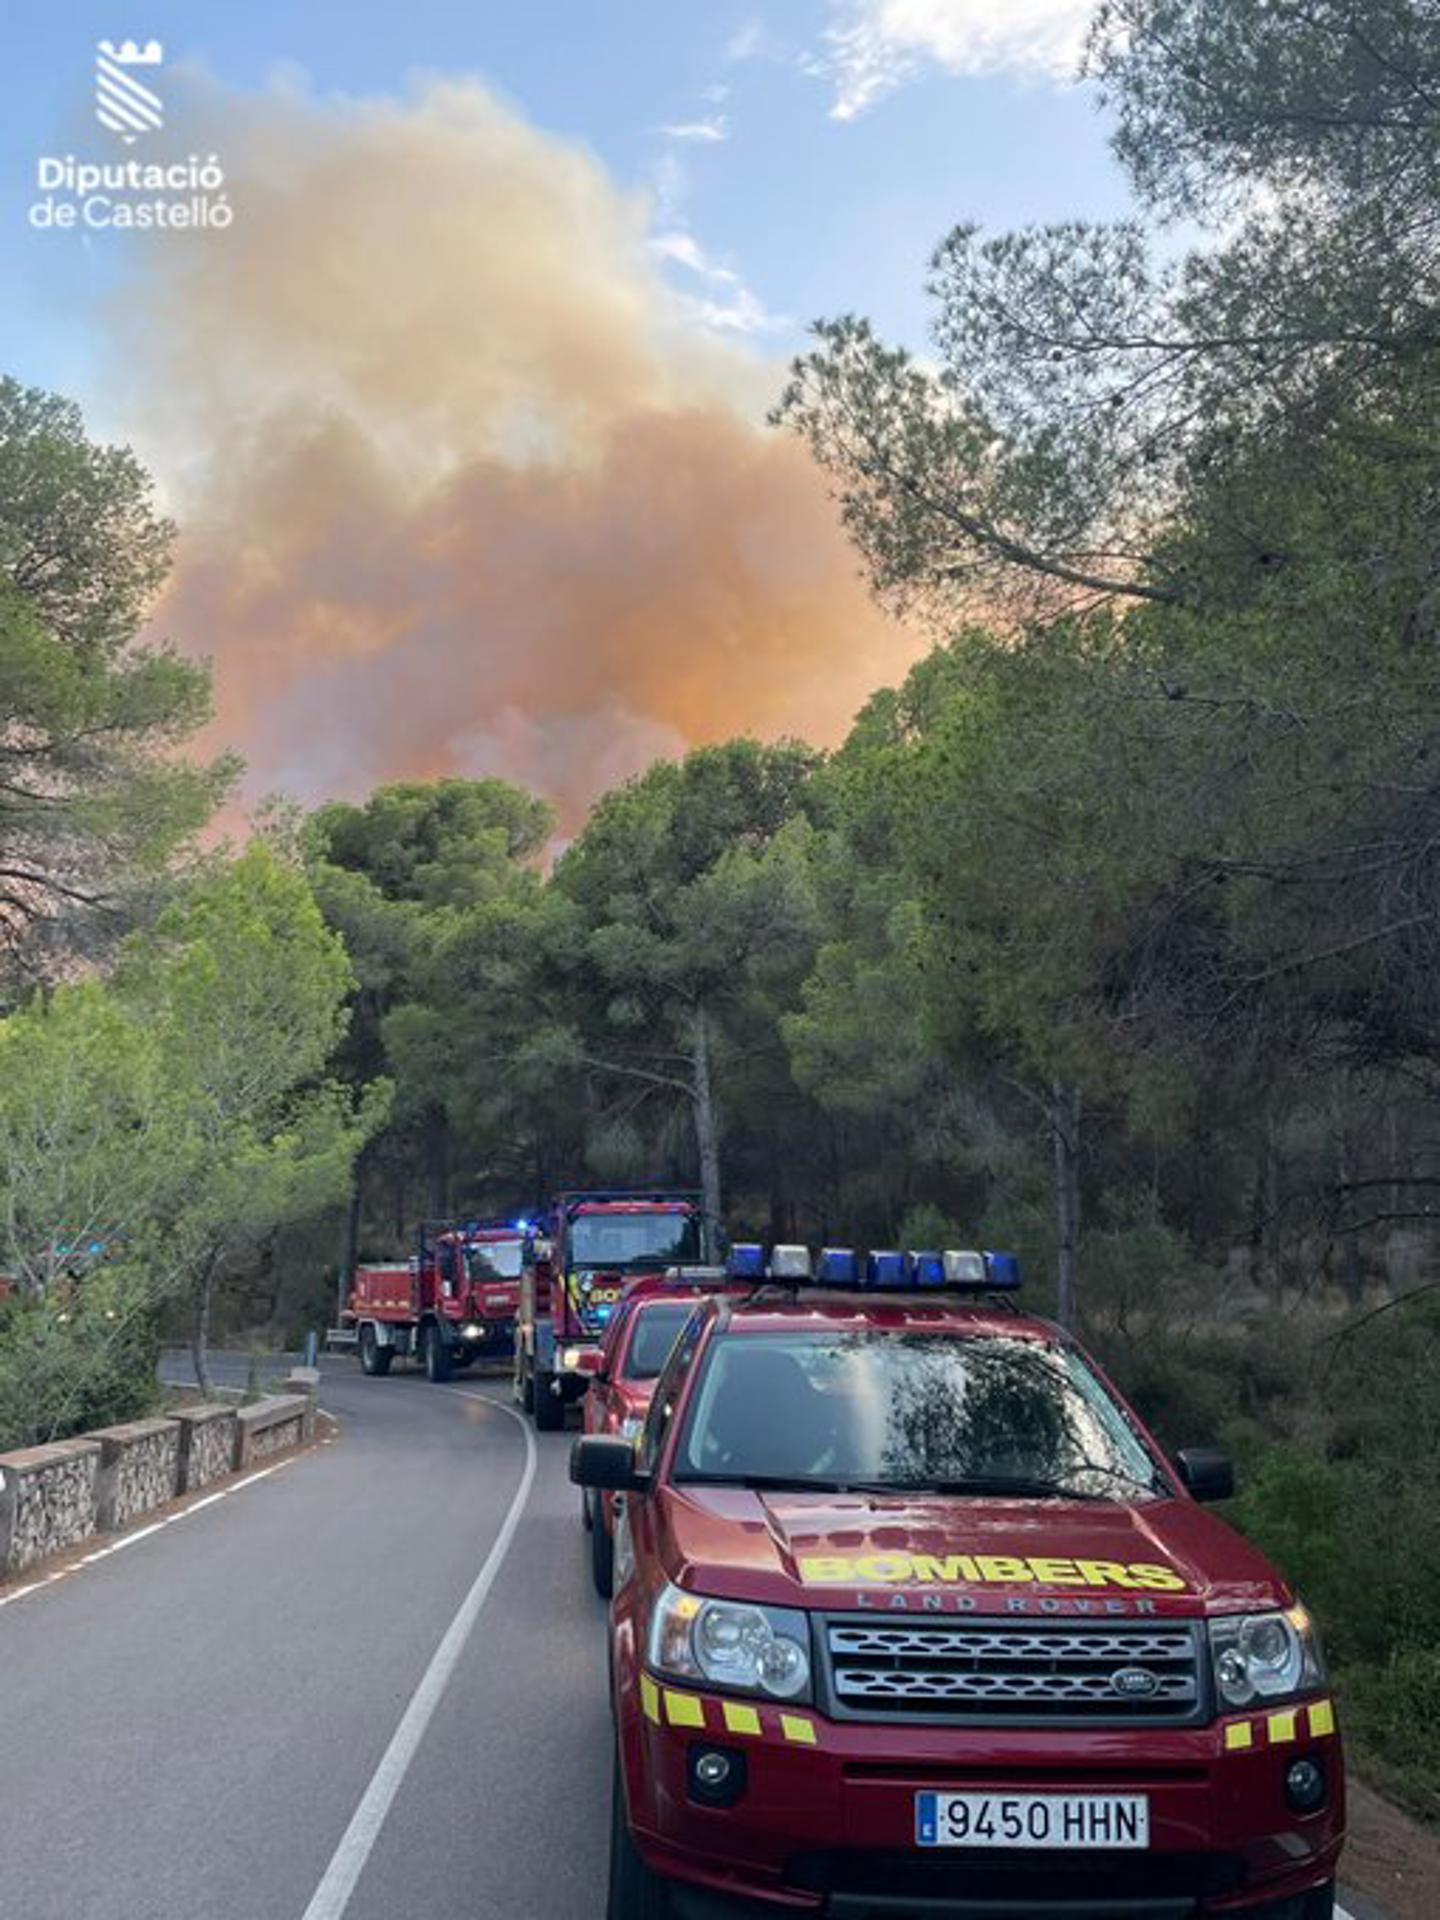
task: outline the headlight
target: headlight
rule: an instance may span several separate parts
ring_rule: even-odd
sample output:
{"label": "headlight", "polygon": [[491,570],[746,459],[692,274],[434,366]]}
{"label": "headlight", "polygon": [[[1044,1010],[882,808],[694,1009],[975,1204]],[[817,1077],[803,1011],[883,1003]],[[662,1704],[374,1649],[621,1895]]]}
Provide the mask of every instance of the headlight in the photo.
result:
{"label": "headlight", "polygon": [[1215,1618],[1207,1622],[1217,1696],[1227,1708],[1242,1708],[1259,1701],[1283,1700],[1325,1685],[1324,1667],[1314,1627],[1307,1610],[1298,1604],[1286,1611]]}
{"label": "headlight", "polygon": [[660,1595],[651,1620],[648,1654],[649,1665],[666,1676],[710,1683],[788,1701],[809,1699],[811,1683],[807,1618],[801,1611],[697,1597],[667,1585]]}
{"label": "headlight", "polygon": [[619,1431],[620,1437],[633,1444],[637,1441],[645,1425],[643,1417],[633,1416],[627,1416],[622,1421]]}
{"label": "headlight", "polygon": [[463,1325],[461,1331],[463,1338],[473,1340],[480,1338],[483,1330],[479,1324],[471,1322]]}
{"label": "headlight", "polygon": [[564,1349],[561,1356],[563,1369],[567,1371],[574,1371],[578,1369],[580,1358],[579,1348],[569,1347]]}

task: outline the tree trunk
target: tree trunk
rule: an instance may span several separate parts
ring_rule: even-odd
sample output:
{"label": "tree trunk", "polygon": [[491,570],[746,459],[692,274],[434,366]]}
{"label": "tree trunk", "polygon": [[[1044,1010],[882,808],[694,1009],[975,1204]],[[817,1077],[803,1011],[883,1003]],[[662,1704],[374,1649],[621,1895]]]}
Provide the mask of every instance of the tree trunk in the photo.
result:
{"label": "tree trunk", "polygon": [[1082,1105],[1080,1089],[1063,1085],[1058,1079],[1052,1084],[1050,1110],[1054,1173],[1054,1194],[1057,1230],[1057,1320],[1067,1331],[1075,1327],[1077,1308],[1078,1259],[1080,1231],[1079,1154]]}
{"label": "tree trunk", "polygon": [[696,1008],[692,1029],[692,1064],[694,1121],[702,1192],[703,1232],[702,1257],[708,1262],[714,1261],[718,1255],[721,1214],[720,1154],[712,1083],[708,1013],[703,1004]]}
{"label": "tree trunk", "polygon": [[191,1343],[191,1358],[197,1382],[204,1397],[208,1399],[213,1391],[213,1385],[208,1368],[208,1357],[216,1257],[212,1254],[206,1258],[203,1270]]}
{"label": "tree trunk", "polygon": [[426,1153],[429,1184],[429,1216],[436,1221],[448,1218],[450,1207],[450,1165],[451,1141],[447,1118],[442,1110],[433,1109],[426,1126]]}

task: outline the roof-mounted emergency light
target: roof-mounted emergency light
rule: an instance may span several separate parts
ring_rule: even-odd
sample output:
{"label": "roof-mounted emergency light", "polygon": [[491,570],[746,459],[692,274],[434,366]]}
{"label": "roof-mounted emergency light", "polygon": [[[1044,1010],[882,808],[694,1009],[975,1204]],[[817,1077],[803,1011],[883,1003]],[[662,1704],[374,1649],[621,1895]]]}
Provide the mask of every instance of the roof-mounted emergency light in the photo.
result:
{"label": "roof-mounted emergency light", "polygon": [[857,1284],[859,1277],[858,1257],[854,1250],[846,1248],[824,1248],[820,1256],[816,1276],[821,1283],[844,1286]]}
{"label": "roof-mounted emergency light", "polygon": [[801,1245],[778,1245],[772,1249],[769,1267],[769,1275],[772,1279],[809,1280],[812,1274],[811,1257],[808,1247]]}
{"label": "roof-mounted emergency light", "polygon": [[985,1255],[976,1251],[947,1250],[943,1256],[944,1278],[949,1285],[985,1285],[987,1278]]}
{"label": "roof-mounted emergency light", "polygon": [[736,1243],[730,1247],[726,1261],[726,1271],[732,1279],[763,1279],[765,1274],[764,1247],[757,1243]]}
{"label": "roof-mounted emergency light", "polygon": [[867,1263],[866,1276],[868,1286],[884,1288],[905,1288],[909,1282],[908,1262],[904,1253],[898,1250],[878,1250],[870,1253]]}
{"label": "roof-mounted emergency light", "polygon": [[937,1250],[912,1251],[910,1255],[912,1283],[919,1288],[943,1287],[947,1280],[944,1255]]}

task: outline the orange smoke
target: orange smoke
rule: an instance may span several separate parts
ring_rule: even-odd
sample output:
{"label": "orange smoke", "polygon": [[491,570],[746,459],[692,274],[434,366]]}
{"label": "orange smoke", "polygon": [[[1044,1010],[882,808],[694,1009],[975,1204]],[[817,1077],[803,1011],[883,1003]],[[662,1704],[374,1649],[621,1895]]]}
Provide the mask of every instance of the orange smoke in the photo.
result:
{"label": "orange smoke", "polygon": [[309,801],[407,776],[497,773],[552,796],[570,825],[600,791],[662,754],[739,731],[835,740],[869,690],[904,667],[917,645],[872,607],[815,472],[798,444],[758,425],[778,374],[691,323],[647,252],[645,203],[621,194],[587,152],[540,133],[479,86],[439,84],[407,103],[319,103],[295,92],[242,100],[207,90],[193,111],[228,170],[237,219],[226,232],[176,235],[151,256],[143,313],[126,346],[130,391],[146,395],[137,437],[164,477],[183,536],[159,625],[217,663],[218,735],[247,754],[250,795],[279,790]]}

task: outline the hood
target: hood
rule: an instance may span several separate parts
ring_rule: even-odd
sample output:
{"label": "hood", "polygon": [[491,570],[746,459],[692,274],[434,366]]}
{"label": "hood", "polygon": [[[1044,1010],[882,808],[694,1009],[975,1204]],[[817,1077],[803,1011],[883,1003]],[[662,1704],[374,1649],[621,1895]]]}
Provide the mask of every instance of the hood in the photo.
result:
{"label": "hood", "polygon": [[697,1592],[816,1608],[1057,1614],[1206,1613],[1285,1605],[1294,1597],[1263,1556],[1215,1516],[1188,1499],[1168,1498],[1135,1504],[1066,1500],[1016,1500],[923,1496],[765,1494],[738,1489],[670,1486],[661,1495],[669,1577]]}

